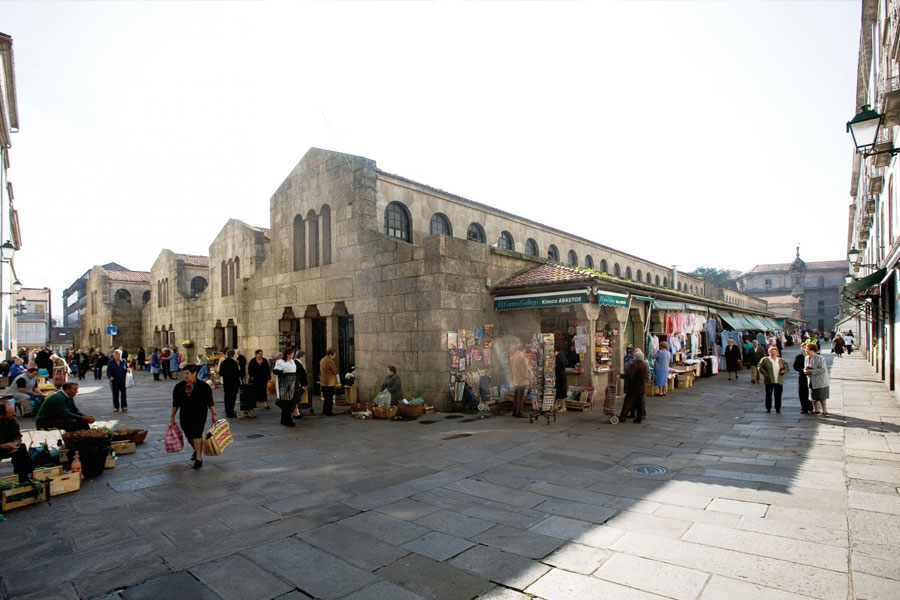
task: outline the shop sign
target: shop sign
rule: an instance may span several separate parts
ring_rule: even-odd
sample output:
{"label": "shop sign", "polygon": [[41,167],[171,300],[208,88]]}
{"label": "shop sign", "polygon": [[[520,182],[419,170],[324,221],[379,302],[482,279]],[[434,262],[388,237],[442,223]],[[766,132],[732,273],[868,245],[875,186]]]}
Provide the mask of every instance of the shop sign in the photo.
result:
{"label": "shop sign", "polygon": [[503,310],[534,308],[541,308],[572,305],[586,303],[588,300],[588,294],[587,290],[573,290],[573,291],[548,294],[534,295],[524,295],[495,298],[494,305],[494,309],[498,311]]}

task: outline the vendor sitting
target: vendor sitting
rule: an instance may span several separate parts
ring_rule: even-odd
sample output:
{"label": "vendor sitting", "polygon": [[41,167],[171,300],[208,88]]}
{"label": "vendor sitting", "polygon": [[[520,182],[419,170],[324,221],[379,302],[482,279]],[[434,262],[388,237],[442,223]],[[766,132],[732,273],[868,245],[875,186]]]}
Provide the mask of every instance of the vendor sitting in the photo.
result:
{"label": "vendor sitting", "polygon": [[74,402],[74,398],[78,391],[78,382],[66,382],[60,390],[46,398],[42,403],[36,415],[36,426],[40,429],[63,429],[68,432],[84,429],[88,429],[95,420],[93,416],[83,414],[77,408]]}
{"label": "vendor sitting", "polygon": [[13,390],[12,395],[19,410],[22,415],[27,415],[32,414],[32,408],[37,409],[45,398],[44,393],[40,391],[37,380],[37,375],[38,371],[37,367],[33,367],[27,369],[24,373],[20,373],[13,382],[12,386]]}
{"label": "vendor sitting", "polygon": [[403,393],[401,379],[397,374],[397,370],[395,366],[392,365],[387,367],[387,374],[381,387],[382,391],[387,390],[391,395],[391,405],[397,405],[403,398]]}
{"label": "vendor sitting", "polygon": [[34,469],[33,462],[26,447],[22,442],[19,424],[14,415],[14,408],[4,397],[0,402],[0,458],[11,458],[14,471],[18,476],[19,482],[25,482],[30,481],[30,476]]}

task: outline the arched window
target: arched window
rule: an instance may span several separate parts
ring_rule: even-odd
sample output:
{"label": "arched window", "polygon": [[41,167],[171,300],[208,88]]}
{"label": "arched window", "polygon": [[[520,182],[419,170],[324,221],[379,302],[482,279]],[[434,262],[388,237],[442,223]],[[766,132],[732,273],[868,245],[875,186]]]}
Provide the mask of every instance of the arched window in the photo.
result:
{"label": "arched window", "polygon": [[643,280],[642,272],[639,268],[636,273],[636,281],[640,282],[644,281]]}
{"label": "arched window", "polygon": [[525,254],[531,256],[537,257],[539,252],[537,244],[535,240],[530,238],[526,241],[525,248]]}
{"label": "arched window", "polygon": [[448,218],[443,213],[436,213],[431,217],[430,224],[430,235],[445,235],[452,236],[452,227]]}
{"label": "arched window", "polygon": [[621,271],[620,267],[618,263],[614,263],[613,270],[613,275],[617,277],[621,277]]}
{"label": "arched window", "polygon": [[574,250],[570,250],[567,255],[567,264],[570,266],[577,267],[578,265],[577,255]]}
{"label": "arched window", "polygon": [[197,276],[192,279],[190,284],[191,296],[196,297],[205,291],[208,285],[206,279],[200,276]]}
{"label": "arched window", "polygon": [[594,263],[592,258],[591,255],[586,255],[585,258],[584,262],[584,266],[590,269],[594,269]]}
{"label": "arched window", "polygon": [[548,249],[548,260],[555,262],[559,262],[559,251],[555,245],[551,244]]}
{"label": "arched window", "polygon": [[677,284],[677,289],[678,291],[682,291],[682,284],[683,283],[679,282]]}
{"label": "arched window", "polygon": [[147,304],[149,302],[151,298],[151,294],[150,290],[148,290],[142,293],[142,300],[143,304]]}
{"label": "arched window", "polygon": [[169,303],[169,281],[167,277],[163,281],[163,305],[168,307]]}
{"label": "arched window", "polygon": [[233,259],[229,259],[227,266],[227,295],[229,296],[234,294],[234,264]]}
{"label": "arched window", "polygon": [[513,251],[515,250],[513,238],[511,234],[507,231],[503,231],[500,235],[498,241],[498,247],[505,250]]}
{"label": "arched window", "polygon": [[668,287],[669,285],[668,279],[669,278],[665,277],[663,279],[663,287]]}
{"label": "arched window", "polygon": [[469,226],[467,230],[467,240],[480,243],[486,243],[486,236],[484,230],[480,224],[472,222]]}
{"label": "arched window", "polygon": [[308,227],[309,227],[307,243],[308,251],[308,265],[310,268],[319,266],[319,237],[318,220],[314,211],[310,210],[307,216]]}
{"label": "arched window", "polygon": [[632,271],[630,267],[631,266],[627,267],[626,266],[625,277],[626,279],[631,280],[632,280]]}
{"label": "arched window", "polygon": [[608,265],[606,260],[605,259],[601,259],[600,266],[600,272],[603,273],[608,273]]}
{"label": "arched window", "polygon": [[331,242],[332,238],[331,231],[331,213],[330,206],[325,205],[321,208],[320,215],[321,227],[320,227],[322,254],[322,264],[327,265],[332,263],[332,253]]}
{"label": "arched window", "polygon": [[221,264],[221,274],[220,278],[221,280],[221,296],[224,297],[228,295],[228,268],[227,263],[223,260]]}
{"label": "arched window", "polygon": [[689,286],[689,291],[692,295],[694,292],[694,288],[691,284],[691,286]]}
{"label": "arched window", "polygon": [[235,279],[236,281],[240,281],[240,262],[239,257],[235,257],[234,259],[235,273]]}
{"label": "arched window", "polygon": [[411,243],[411,219],[408,211],[404,205],[398,202],[392,202],[385,208],[385,233],[394,238],[406,242]]}
{"label": "arched window", "polygon": [[659,275],[656,275],[655,278],[655,284],[656,286],[660,286],[660,279]]}
{"label": "arched window", "polygon": [[299,214],[294,217],[293,224],[293,271],[305,269],[306,265],[306,246],[305,223],[302,217]]}
{"label": "arched window", "polygon": [[129,291],[124,289],[120,289],[115,292],[114,299],[114,306],[117,308],[131,308],[131,295]]}

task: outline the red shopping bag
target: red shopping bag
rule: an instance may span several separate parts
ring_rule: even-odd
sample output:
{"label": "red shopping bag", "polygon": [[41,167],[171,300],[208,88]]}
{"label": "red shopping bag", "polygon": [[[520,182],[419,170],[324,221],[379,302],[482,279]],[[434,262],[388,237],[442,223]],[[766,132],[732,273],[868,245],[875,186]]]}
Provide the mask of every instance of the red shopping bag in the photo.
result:
{"label": "red shopping bag", "polygon": [[164,439],[165,447],[167,453],[171,453],[180,452],[184,446],[184,440],[183,433],[179,425],[173,422],[169,426]]}

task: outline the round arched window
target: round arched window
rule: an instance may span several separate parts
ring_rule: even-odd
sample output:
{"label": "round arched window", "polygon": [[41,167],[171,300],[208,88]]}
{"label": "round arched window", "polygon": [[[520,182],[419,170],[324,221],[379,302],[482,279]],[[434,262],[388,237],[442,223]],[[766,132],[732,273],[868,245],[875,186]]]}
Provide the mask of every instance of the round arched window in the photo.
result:
{"label": "round arched window", "polygon": [[498,239],[498,247],[505,250],[514,251],[514,242],[511,234],[507,231],[502,231]]}
{"label": "round arched window", "polygon": [[537,244],[534,239],[529,238],[526,242],[525,247],[525,254],[531,256],[537,257],[539,252]]}
{"label": "round arched window", "polygon": [[617,277],[621,277],[621,271],[620,266],[616,262],[613,267],[613,275]]}
{"label": "round arched window", "polygon": [[548,250],[548,260],[555,262],[559,262],[559,252],[556,246],[551,244]]}
{"label": "round arched window", "polygon": [[469,226],[467,230],[467,240],[480,243],[486,243],[486,238],[484,230],[480,224],[472,222]]}
{"label": "round arched window", "polygon": [[430,235],[445,235],[452,236],[452,227],[448,218],[443,213],[436,213],[431,217],[430,224]]}
{"label": "round arched window", "polygon": [[605,259],[601,259],[600,266],[600,272],[603,273],[608,273],[608,265],[606,260]]}
{"label": "round arched window", "polygon": [[568,266],[577,267],[578,265],[577,255],[574,250],[569,250],[567,257],[567,262]]}
{"label": "round arched window", "polygon": [[594,269],[594,263],[592,258],[591,255],[586,255],[585,258],[584,262],[584,266],[590,269]]}
{"label": "round arched window", "polygon": [[394,238],[406,242],[411,242],[411,220],[410,215],[406,207],[402,204],[398,202],[392,202],[385,208],[385,233]]}

